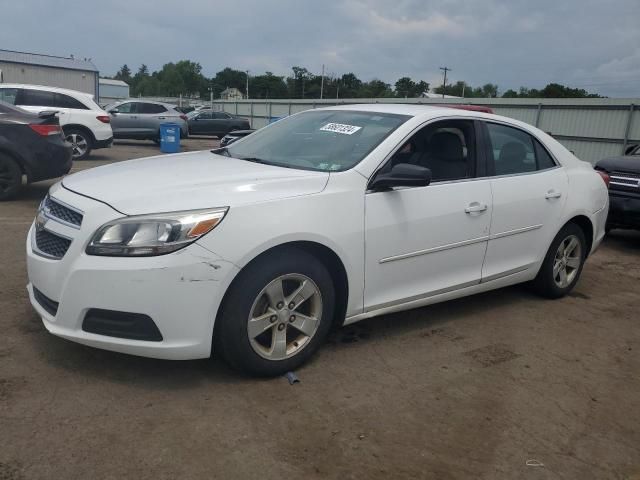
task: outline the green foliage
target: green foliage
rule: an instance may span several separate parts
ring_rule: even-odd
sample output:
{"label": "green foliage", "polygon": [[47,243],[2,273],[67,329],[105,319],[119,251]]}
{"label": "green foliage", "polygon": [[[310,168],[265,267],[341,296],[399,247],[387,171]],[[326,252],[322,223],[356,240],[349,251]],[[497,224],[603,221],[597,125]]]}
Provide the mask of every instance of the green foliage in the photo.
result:
{"label": "green foliage", "polygon": [[[291,75],[287,77],[275,75],[271,72],[249,77],[249,90],[250,98],[263,99],[304,98],[309,99],[322,98],[416,98],[429,91],[430,84],[422,80],[416,81],[406,76],[398,79],[393,86],[377,79],[365,83],[351,72],[336,76],[329,74],[323,78],[301,66],[293,66]],[[181,60],[176,63],[167,63],[158,71],[151,73],[146,65],[142,64],[133,77],[127,64],[123,65],[113,78],[129,83],[132,96],[180,96],[207,99],[212,92],[215,98],[220,98],[221,92],[227,88],[236,88],[246,95],[247,72],[227,67],[216,73],[214,77],[208,78],[203,75],[201,64],[187,60]],[[503,93],[502,98],[596,98],[600,95],[589,93],[583,89],[572,88],[556,83],[551,83],[540,90],[522,87],[517,91],[510,89]],[[462,80],[446,86],[446,91],[441,84],[432,90],[436,93],[468,98],[496,98],[499,92],[498,85],[490,83],[475,88]]]}

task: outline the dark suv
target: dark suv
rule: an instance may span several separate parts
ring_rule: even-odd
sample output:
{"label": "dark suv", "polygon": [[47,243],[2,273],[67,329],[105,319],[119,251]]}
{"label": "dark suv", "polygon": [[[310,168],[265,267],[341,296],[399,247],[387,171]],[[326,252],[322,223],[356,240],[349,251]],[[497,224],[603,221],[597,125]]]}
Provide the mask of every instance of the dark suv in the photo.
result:
{"label": "dark suv", "polygon": [[596,170],[606,172],[610,178],[609,188],[610,206],[607,222],[607,230],[615,228],[623,228],[640,229],[640,145],[634,145],[626,149],[624,156],[607,158],[596,163]]}
{"label": "dark suv", "polygon": [[22,185],[23,176],[25,175],[28,183],[58,177],[69,172],[72,164],[72,145],[66,142],[55,111],[44,111],[37,114],[31,113],[0,101],[0,200],[7,200],[16,194]]}

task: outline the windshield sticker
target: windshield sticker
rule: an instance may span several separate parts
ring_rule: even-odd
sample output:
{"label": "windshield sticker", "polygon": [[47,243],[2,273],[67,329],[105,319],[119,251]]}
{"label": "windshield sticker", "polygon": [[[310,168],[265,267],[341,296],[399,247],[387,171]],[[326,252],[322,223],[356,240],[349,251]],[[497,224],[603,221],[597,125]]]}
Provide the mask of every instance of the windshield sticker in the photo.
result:
{"label": "windshield sticker", "polygon": [[336,123],[329,123],[324,126],[320,128],[320,131],[326,131],[343,134],[350,135],[354,134],[363,127],[344,124]]}

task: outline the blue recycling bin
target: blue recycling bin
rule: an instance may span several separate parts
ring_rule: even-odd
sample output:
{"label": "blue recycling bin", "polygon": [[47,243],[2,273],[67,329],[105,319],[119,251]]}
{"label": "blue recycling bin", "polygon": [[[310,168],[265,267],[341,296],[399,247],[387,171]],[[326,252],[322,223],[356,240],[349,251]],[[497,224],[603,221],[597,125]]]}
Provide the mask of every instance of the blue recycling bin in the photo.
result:
{"label": "blue recycling bin", "polygon": [[160,150],[164,153],[178,153],[180,150],[180,125],[173,123],[160,124]]}

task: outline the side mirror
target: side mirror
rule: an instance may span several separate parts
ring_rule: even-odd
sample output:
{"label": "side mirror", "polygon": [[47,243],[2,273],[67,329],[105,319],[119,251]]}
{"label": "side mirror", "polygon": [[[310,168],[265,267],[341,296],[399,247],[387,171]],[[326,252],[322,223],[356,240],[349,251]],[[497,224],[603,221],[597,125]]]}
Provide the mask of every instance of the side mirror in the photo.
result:
{"label": "side mirror", "polygon": [[406,163],[399,163],[393,167],[391,171],[387,173],[379,174],[375,177],[370,185],[370,190],[386,190],[395,187],[399,187],[403,186],[414,187],[426,186],[430,184],[432,176],[431,170],[425,167]]}
{"label": "side mirror", "polygon": [[119,110],[116,108],[109,110],[109,112],[111,115],[115,115],[115,114],[119,113]]}

